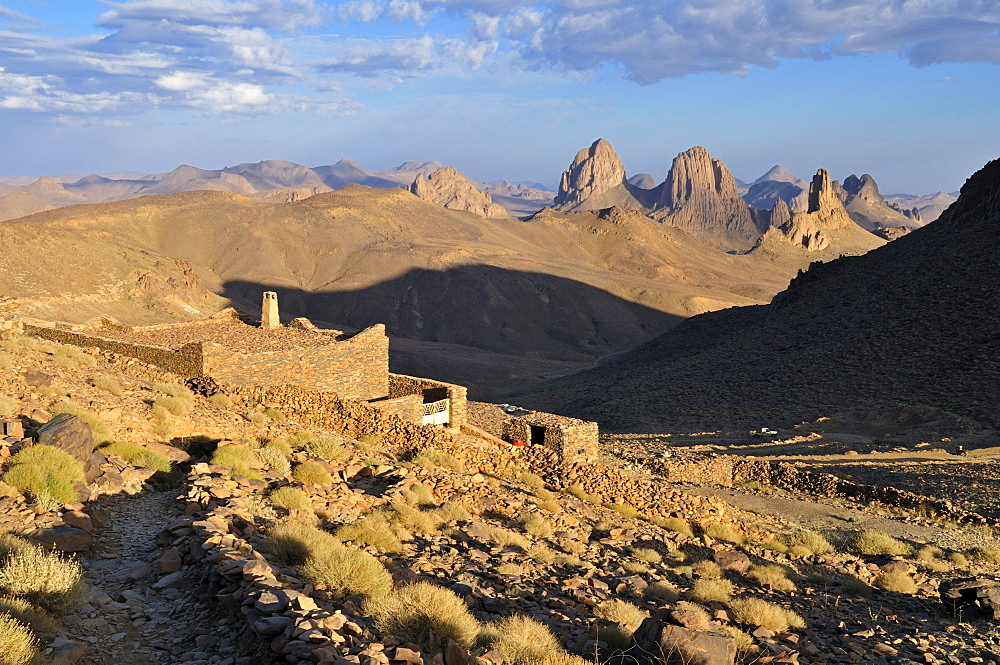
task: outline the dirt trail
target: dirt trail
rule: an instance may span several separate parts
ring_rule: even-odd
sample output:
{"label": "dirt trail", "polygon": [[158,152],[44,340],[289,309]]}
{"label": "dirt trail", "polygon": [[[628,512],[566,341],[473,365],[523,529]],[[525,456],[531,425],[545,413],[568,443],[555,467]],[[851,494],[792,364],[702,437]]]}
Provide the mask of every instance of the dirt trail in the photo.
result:
{"label": "dirt trail", "polygon": [[95,534],[95,546],[89,559],[82,561],[90,590],[87,601],[76,614],[65,618],[70,639],[87,644],[88,648],[79,665],[161,665],[167,663],[182,665],[234,665],[236,649],[231,636],[236,632],[234,618],[219,614],[197,591],[192,569],[183,569],[172,575],[157,574],[156,561],[163,552],[156,545],[156,536],[181,513],[176,497],[177,489],[163,491],[150,491],[134,496],[122,495],[101,500],[94,508],[94,514],[105,526]]}

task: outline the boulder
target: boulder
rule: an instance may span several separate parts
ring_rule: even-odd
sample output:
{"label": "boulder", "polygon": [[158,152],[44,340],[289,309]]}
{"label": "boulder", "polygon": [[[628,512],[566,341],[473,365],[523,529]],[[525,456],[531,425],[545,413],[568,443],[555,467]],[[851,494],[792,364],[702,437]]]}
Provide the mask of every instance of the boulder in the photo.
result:
{"label": "boulder", "polygon": [[724,570],[731,570],[741,574],[746,573],[750,566],[751,562],[748,556],[741,552],[733,550],[721,550],[714,553],[714,561]]}
{"label": "boulder", "polygon": [[627,655],[635,659],[638,665],[663,665],[663,663],[682,663],[686,665],[734,665],[736,656],[736,641],[732,636],[707,630],[697,630],[681,626],[673,615],[674,611],[666,607],[644,620],[633,636],[633,640]]}
{"label": "boulder", "polygon": [[93,545],[93,539],[91,535],[82,529],[70,526],[59,526],[52,528],[38,530],[30,535],[29,539],[47,548],[67,552],[79,552],[87,550]]}
{"label": "boulder", "polygon": [[38,442],[62,449],[84,464],[85,477],[88,483],[94,482],[101,473],[100,466],[104,459],[102,455],[95,452],[95,444],[90,427],[76,416],[71,414],[63,413],[55,416],[47,422],[39,427],[37,433]]}
{"label": "boulder", "polygon": [[939,589],[939,595],[949,614],[956,619],[966,620],[971,616],[977,616],[984,615],[988,618],[995,620],[1000,619],[1000,581],[986,578],[961,578],[953,580],[947,580],[941,583]]}

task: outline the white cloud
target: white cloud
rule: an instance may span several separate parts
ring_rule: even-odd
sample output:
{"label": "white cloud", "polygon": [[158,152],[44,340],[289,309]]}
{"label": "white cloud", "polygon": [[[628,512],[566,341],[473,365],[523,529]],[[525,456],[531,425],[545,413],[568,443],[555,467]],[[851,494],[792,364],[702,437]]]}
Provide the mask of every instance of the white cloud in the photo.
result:
{"label": "white cloud", "polygon": [[29,76],[8,72],[0,67],[0,109],[38,111],[56,111],[89,114],[103,112],[116,111],[134,104],[148,105],[155,104],[156,99],[145,95],[127,92],[118,94],[106,92],[83,94],[70,92],[62,89],[60,80],[53,76]]}
{"label": "white cloud", "polygon": [[347,40],[339,53],[321,63],[320,67],[325,71],[349,73],[366,79],[388,73],[395,75],[410,75],[433,68],[440,63],[441,57],[435,40],[430,35],[413,39],[400,39],[387,42],[372,40]]}
{"label": "white cloud", "polygon": [[163,89],[171,91],[186,91],[205,86],[208,74],[197,72],[181,71],[177,71],[158,77],[155,82],[157,86]]}
{"label": "white cloud", "polygon": [[234,25],[258,27],[269,30],[289,33],[301,28],[318,25],[321,21],[321,11],[314,0],[131,0],[117,3],[107,2],[112,8],[98,18],[97,24],[116,28],[128,21],[141,21],[150,22],[168,20],[190,25]]}
{"label": "white cloud", "polygon": [[226,112],[251,110],[256,107],[265,107],[273,101],[270,96],[266,94],[261,86],[245,83],[237,83],[223,82],[196,90],[193,99],[196,105],[204,105],[214,112]]}

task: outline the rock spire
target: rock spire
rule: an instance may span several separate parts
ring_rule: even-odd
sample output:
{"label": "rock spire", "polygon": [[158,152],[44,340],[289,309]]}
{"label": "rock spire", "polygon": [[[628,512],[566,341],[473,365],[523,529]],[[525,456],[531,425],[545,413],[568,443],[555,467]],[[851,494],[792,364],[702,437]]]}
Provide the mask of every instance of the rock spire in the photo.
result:
{"label": "rock spire", "polygon": [[555,202],[556,206],[563,209],[570,209],[580,204],[589,198],[595,197],[623,184],[625,180],[625,169],[620,158],[609,142],[603,139],[598,139],[589,148],[580,150],[568,169],[563,172]]}

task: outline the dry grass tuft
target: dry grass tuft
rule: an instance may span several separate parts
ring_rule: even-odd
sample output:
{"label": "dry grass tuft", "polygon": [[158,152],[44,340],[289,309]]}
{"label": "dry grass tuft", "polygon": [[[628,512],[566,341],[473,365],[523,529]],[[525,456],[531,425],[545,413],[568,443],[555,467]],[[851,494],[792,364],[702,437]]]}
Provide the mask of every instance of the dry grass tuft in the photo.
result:
{"label": "dry grass tuft", "polygon": [[717,579],[722,577],[722,569],[715,561],[706,559],[696,562],[691,566],[692,572],[702,578],[711,579]]}
{"label": "dry grass tuft", "polygon": [[733,600],[728,604],[736,622],[748,626],[764,628],[776,632],[784,632],[791,628],[805,628],[805,621],[797,613],[759,598],[751,597],[744,597]]}
{"label": "dry grass tuft", "polygon": [[811,553],[819,555],[834,552],[835,548],[826,538],[823,534],[809,530],[803,530],[791,534],[786,538],[786,542],[789,547],[803,546],[809,549]]}
{"label": "dry grass tuft", "polygon": [[277,560],[295,565],[301,565],[309,558],[321,552],[341,545],[334,536],[313,526],[292,521],[285,521],[277,524],[271,528],[267,536],[265,545],[268,552]]}
{"label": "dry grass tuft", "polygon": [[0,613],[0,665],[28,665],[33,662],[37,654],[37,644],[31,630],[24,624],[8,614]]}
{"label": "dry grass tuft", "polygon": [[787,569],[779,565],[753,565],[748,571],[747,575],[759,583],[773,590],[782,591],[794,591],[796,587],[795,583],[789,578]]}
{"label": "dry grass tuft", "polygon": [[337,546],[321,550],[310,556],[301,567],[300,571],[305,578],[312,583],[325,585],[328,592],[337,597],[344,597],[358,595],[368,598],[383,596],[392,589],[392,577],[381,562],[366,552],[338,544]]}
{"label": "dry grass tuft", "polygon": [[113,455],[121,458],[138,468],[151,468],[161,472],[168,473],[172,470],[173,464],[169,459],[138,444],[131,442],[112,442],[102,447],[100,451],[107,455]]}
{"label": "dry grass tuft", "polygon": [[668,603],[673,603],[677,601],[680,596],[678,589],[669,583],[663,582],[653,582],[647,586],[644,592],[645,597],[656,599]]}
{"label": "dry grass tuft", "polygon": [[166,395],[187,400],[194,400],[194,394],[190,389],[183,385],[178,383],[158,382],[153,384],[153,389]]}
{"label": "dry grass tuft", "polygon": [[291,466],[290,462],[279,446],[267,444],[256,451],[257,456],[261,463],[269,469],[281,474],[285,474],[289,473]]}
{"label": "dry grass tuft", "polygon": [[638,627],[644,619],[648,617],[648,613],[631,603],[618,599],[611,599],[601,603],[594,608],[594,615],[598,618],[611,623],[624,624],[629,626]]}
{"label": "dry grass tuft", "polygon": [[492,625],[491,646],[503,657],[503,661],[509,665],[534,665],[548,657],[562,652],[561,646],[549,628],[537,620],[523,616],[515,615],[501,620]]}
{"label": "dry grass tuft", "polygon": [[420,451],[412,460],[416,465],[426,468],[431,469],[440,467],[460,473],[465,473],[466,469],[464,463],[459,459],[452,455],[439,450],[429,448]]}
{"label": "dry grass tuft", "polygon": [[218,392],[207,398],[212,403],[222,408],[229,408],[233,406],[233,401],[227,394],[220,392]]}
{"label": "dry grass tuft", "polygon": [[350,458],[351,453],[342,440],[332,436],[326,436],[313,438],[305,442],[303,446],[305,450],[327,461],[344,461]]}
{"label": "dry grass tuft", "polygon": [[29,547],[12,553],[0,569],[0,587],[9,594],[21,597],[33,604],[57,614],[70,613],[78,607],[82,600],[84,592],[84,586],[82,582],[83,572],[79,563],[56,552],[49,552],[40,547]]}
{"label": "dry grass tuft", "polygon": [[970,549],[966,552],[966,556],[973,561],[995,564],[1000,564],[1000,548],[977,546]]}
{"label": "dry grass tuft", "polygon": [[907,594],[915,594],[918,589],[917,585],[913,578],[907,573],[903,571],[894,571],[881,574],[874,579],[873,585],[878,588],[889,591]]}
{"label": "dry grass tuft", "polygon": [[518,533],[502,527],[491,527],[489,537],[492,542],[501,547],[518,547],[527,550],[531,543],[525,537]]}
{"label": "dry grass tuft", "polygon": [[124,393],[124,388],[120,382],[110,376],[102,375],[92,378],[92,384],[97,388],[105,391],[115,396],[122,396]]}
{"label": "dry grass tuft", "polygon": [[189,414],[193,407],[193,400],[176,397],[162,397],[155,400],[153,404],[154,411],[165,412],[174,416],[185,416]]}
{"label": "dry grass tuft", "polygon": [[690,526],[685,520],[676,517],[670,518],[663,518],[655,516],[649,520],[654,524],[660,527],[673,532],[679,533],[686,536],[693,536],[693,531]]}
{"label": "dry grass tuft", "polygon": [[406,642],[413,642],[430,652],[441,652],[450,638],[466,649],[471,647],[479,633],[480,625],[470,613],[464,601],[452,591],[426,582],[420,582],[399,588],[380,598],[372,598],[365,602],[363,611],[374,618],[376,627],[384,633],[394,635]]}
{"label": "dry grass tuft", "polygon": [[602,501],[597,497],[588,493],[584,490],[583,486],[577,483],[575,483],[568,486],[566,490],[568,493],[580,500],[598,506],[603,505]]}
{"label": "dry grass tuft", "polygon": [[27,625],[32,631],[52,634],[58,630],[59,626],[56,620],[50,615],[23,599],[14,597],[0,597],[0,615],[6,614],[11,616],[20,622]]}
{"label": "dry grass tuft", "polygon": [[738,544],[746,543],[746,537],[729,525],[716,522],[707,524],[703,526],[703,531],[705,535],[715,539]]}
{"label": "dry grass tuft", "polygon": [[240,475],[252,479],[262,479],[258,471],[262,463],[254,450],[243,444],[226,444],[218,447],[212,457],[211,464],[226,467],[230,467],[235,475]]}
{"label": "dry grass tuft", "polygon": [[524,484],[534,489],[544,489],[545,485],[544,479],[540,476],[534,473],[528,472],[523,472],[518,476],[518,480]]}
{"label": "dry grass tuft", "polygon": [[550,521],[543,516],[536,513],[532,513],[520,519],[526,533],[537,538],[546,538],[552,535],[554,531],[554,527]]}
{"label": "dry grass tuft", "polygon": [[617,502],[608,506],[609,508],[630,519],[636,519],[640,517],[640,514],[638,510],[629,504]]}
{"label": "dry grass tuft", "polygon": [[304,484],[327,485],[332,484],[332,478],[328,471],[319,463],[315,461],[308,461],[297,465],[292,471],[292,477],[297,481]]}
{"label": "dry grass tuft", "polygon": [[881,532],[871,530],[860,532],[848,542],[848,549],[853,553],[866,556],[883,555],[912,556],[913,548],[907,544]]}
{"label": "dry grass tuft", "polygon": [[422,483],[416,483],[402,493],[403,500],[409,505],[420,507],[431,507],[436,505],[436,500],[430,487]]}
{"label": "dry grass tuft", "polygon": [[342,526],[336,531],[336,538],[379,547],[389,553],[399,553],[404,549],[399,533],[390,523],[386,513],[375,511],[353,523]]}
{"label": "dry grass tuft", "polygon": [[291,487],[282,487],[272,491],[270,495],[270,502],[276,507],[290,511],[292,510],[311,511],[313,506],[312,502],[307,494],[300,489]]}
{"label": "dry grass tuft", "polygon": [[777,540],[770,539],[763,542],[760,546],[764,549],[780,553],[788,552],[789,546],[784,543]]}
{"label": "dry grass tuft", "polygon": [[24,449],[10,459],[8,466],[9,470],[3,475],[3,482],[30,496],[42,505],[52,502],[63,504],[77,501],[79,497],[73,483],[84,480],[83,464],[63,450],[46,444],[37,444]]}
{"label": "dry grass tuft", "polygon": [[722,602],[728,602],[734,590],[733,583],[725,579],[715,579],[701,578],[694,581],[691,588],[687,591],[687,596],[694,601],[701,603],[713,601]]}
{"label": "dry grass tuft", "polygon": [[662,555],[655,549],[644,547],[637,547],[632,549],[632,556],[639,560],[647,563],[656,564],[661,563],[663,559]]}

